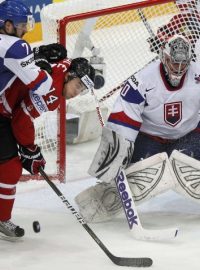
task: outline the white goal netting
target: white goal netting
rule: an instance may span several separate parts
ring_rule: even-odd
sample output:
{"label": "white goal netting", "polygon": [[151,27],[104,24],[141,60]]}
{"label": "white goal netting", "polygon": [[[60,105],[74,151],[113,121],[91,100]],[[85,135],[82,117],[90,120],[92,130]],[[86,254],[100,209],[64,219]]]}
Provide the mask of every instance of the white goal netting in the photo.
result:
{"label": "white goal netting", "polygon": [[[91,61],[98,60],[93,62],[100,75],[105,79],[105,83],[101,89],[95,91],[100,103],[105,120],[106,119],[116,97],[119,93],[121,86],[126,79],[135,72],[140,69],[157,56],[157,52],[151,52],[149,48],[148,38],[156,34],[159,28],[169,24],[172,20],[172,26],[167,28],[167,35],[172,35],[176,33],[181,33],[187,36],[191,39],[196,57],[199,57],[199,23],[198,12],[195,11],[196,7],[188,8],[182,8],[173,1],[162,0],[153,0],[139,1],[136,3],[126,0],[114,0],[116,1],[103,0],[93,1],[69,0],[65,2],[51,4],[42,9],[41,15],[44,43],[59,42],[66,46],[68,53],[68,57],[72,58],[81,56],[87,58]],[[84,96],[77,97],[67,102],[67,112],[78,115],[79,117],[78,135],[73,142],[76,143],[92,139],[98,137],[102,131],[95,111],[95,104],[92,95],[88,94]],[[52,148],[56,148],[56,144],[60,141],[59,133],[58,131],[56,142]],[[47,148],[52,147],[52,143],[48,143]],[[46,149],[51,153],[51,150]]]}

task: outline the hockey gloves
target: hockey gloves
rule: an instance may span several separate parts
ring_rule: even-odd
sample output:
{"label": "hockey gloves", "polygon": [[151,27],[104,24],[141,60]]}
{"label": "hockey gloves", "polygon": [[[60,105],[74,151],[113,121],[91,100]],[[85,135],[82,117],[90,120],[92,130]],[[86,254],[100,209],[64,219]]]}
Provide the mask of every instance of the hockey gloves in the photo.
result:
{"label": "hockey gloves", "polygon": [[30,148],[27,148],[21,145],[19,147],[19,153],[21,157],[22,167],[32,174],[32,175],[40,173],[39,172],[39,168],[41,167],[44,169],[46,162],[40,150],[40,149],[41,148],[36,145]]}
{"label": "hockey gloves", "polygon": [[50,63],[54,63],[64,59],[67,57],[67,52],[66,48],[62,45],[57,43],[52,43],[54,44],[44,45],[40,46],[33,49],[35,64],[41,68],[41,69],[45,70],[50,74],[52,73],[52,69]]}
{"label": "hockey gloves", "polygon": [[34,55],[35,64],[43,70],[47,71],[50,75],[52,73],[52,69],[50,64],[45,56],[39,53],[38,53],[37,49],[39,48],[35,48],[33,49]]}
{"label": "hockey gloves", "polygon": [[116,177],[118,173],[120,168],[126,168],[131,161],[132,156],[134,149],[134,142],[129,141],[121,135],[116,133],[115,131],[107,127],[102,127],[102,134],[100,144],[95,155],[88,171],[90,175],[108,183],[114,178]]}
{"label": "hockey gloves", "polygon": [[66,48],[62,45],[57,43],[53,43],[48,45],[43,45],[39,47],[37,47],[33,49],[34,55],[38,55],[37,54],[44,56],[48,62],[53,63],[57,62],[66,58],[67,58],[67,52]]}

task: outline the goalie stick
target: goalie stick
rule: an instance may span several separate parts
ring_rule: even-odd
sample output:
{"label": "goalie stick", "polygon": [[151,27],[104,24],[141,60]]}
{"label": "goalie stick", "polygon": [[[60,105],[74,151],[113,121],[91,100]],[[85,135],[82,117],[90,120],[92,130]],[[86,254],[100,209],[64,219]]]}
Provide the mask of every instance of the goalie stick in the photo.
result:
{"label": "goalie stick", "polygon": [[[122,83],[115,87],[102,97],[98,100],[98,103],[102,103],[103,102],[108,98],[109,98],[113,95],[118,91],[124,87],[127,81],[128,80],[124,80]],[[142,67],[132,74],[133,75],[135,74],[151,63],[159,58],[157,57],[155,57],[146,64],[144,64],[146,65]]]}
{"label": "goalie stick", "polygon": [[147,267],[151,266],[153,262],[151,258],[144,257],[138,258],[119,257],[112,254],[103,243],[92,230],[86,223],[83,219],[75,209],[65,197],[57,187],[49,178],[42,168],[40,167],[39,171],[42,176],[45,180],[58,196],[76,218],[79,222],[89,234],[95,241],[98,245],[110,259],[114,264],[121,266],[143,267]]}
{"label": "goalie stick", "polygon": [[[160,230],[148,230],[143,228],[140,221],[132,195],[126,175],[123,169],[121,168],[120,167],[117,175],[115,179],[116,184],[122,203],[123,207],[128,223],[131,232],[135,239],[146,240],[157,240],[155,241],[162,240],[166,240],[175,238],[177,236],[178,230],[177,228],[172,228]],[[104,122],[99,105],[99,103],[94,91],[93,83],[87,75],[85,75],[81,80],[83,81],[86,86],[90,89],[91,93],[93,96],[95,101],[96,109],[99,120],[102,127],[105,125]]]}

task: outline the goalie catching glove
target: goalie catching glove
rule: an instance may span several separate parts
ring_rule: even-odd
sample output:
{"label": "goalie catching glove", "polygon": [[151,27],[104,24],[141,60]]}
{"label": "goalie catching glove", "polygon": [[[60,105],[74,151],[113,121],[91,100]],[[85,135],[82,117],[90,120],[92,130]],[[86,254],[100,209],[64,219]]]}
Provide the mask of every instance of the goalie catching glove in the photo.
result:
{"label": "goalie catching glove", "polygon": [[27,148],[21,145],[19,147],[19,153],[21,157],[22,167],[32,174],[32,175],[40,173],[39,172],[39,168],[41,167],[44,169],[46,162],[40,150],[40,147],[36,145],[30,148]]}
{"label": "goalie catching glove", "polygon": [[114,178],[115,178],[120,168],[127,168],[131,160],[134,148],[134,143],[126,139],[118,134],[114,131],[104,126],[102,130],[102,135],[100,144],[96,154],[88,171],[90,175],[102,180],[102,181],[109,182]]}

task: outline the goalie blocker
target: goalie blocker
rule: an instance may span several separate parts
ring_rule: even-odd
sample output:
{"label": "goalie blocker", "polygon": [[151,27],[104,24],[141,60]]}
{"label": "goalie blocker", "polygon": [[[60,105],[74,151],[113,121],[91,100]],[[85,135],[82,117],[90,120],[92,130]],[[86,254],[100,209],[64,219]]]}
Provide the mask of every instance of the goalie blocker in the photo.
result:
{"label": "goalie blocker", "polygon": [[114,131],[106,127],[103,127],[102,130],[101,142],[94,158],[88,172],[90,175],[109,183],[116,176],[118,172],[119,168],[126,168],[131,160],[134,148],[134,143],[126,139],[118,134]]}

